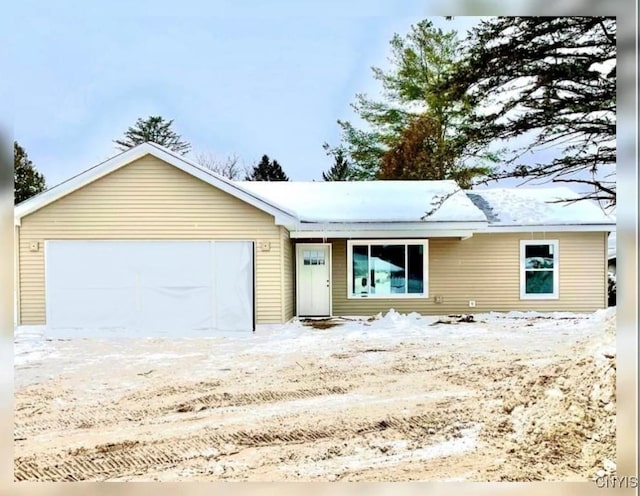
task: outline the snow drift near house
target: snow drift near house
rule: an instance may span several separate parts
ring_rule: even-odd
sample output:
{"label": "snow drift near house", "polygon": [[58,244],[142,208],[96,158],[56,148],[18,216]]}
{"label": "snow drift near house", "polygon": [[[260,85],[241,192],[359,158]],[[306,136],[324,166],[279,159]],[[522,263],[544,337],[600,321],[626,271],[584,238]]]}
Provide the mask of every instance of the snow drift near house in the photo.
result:
{"label": "snow drift near house", "polygon": [[431,222],[486,222],[486,218],[454,181],[377,181],[313,182],[264,182],[252,181],[238,182],[242,187],[269,201],[295,211],[302,222],[417,222],[442,201],[442,206],[425,220]]}
{"label": "snow drift near house", "polygon": [[[130,330],[108,331],[93,330],[93,339],[107,343],[122,343],[123,354],[127,348],[126,342],[137,339],[148,341],[165,339],[196,342],[200,340],[214,341],[219,350],[226,350],[218,360],[219,365],[233,366],[237,355],[245,353],[284,355],[291,353],[314,352],[326,356],[342,350],[346,343],[362,342],[369,346],[392,347],[404,342],[438,343],[458,346],[463,340],[473,340],[478,346],[492,340],[508,346],[550,351],[567,340],[567,336],[583,339],[599,332],[601,323],[615,314],[615,307],[588,314],[561,312],[542,313],[533,311],[523,312],[514,311],[506,313],[496,312],[474,314],[475,322],[458,325],[440,323],[451,319],[441,316],[423,316],[415,312],[403,314],[391,309],[385,314],[380,313],[372,319],[364,316],[338,319],[341,324],[324,331],[317,331],[297,319],[285,324],[268,324],[258,325],[255,333],[212,331],[193,333],[171,332],[147,334]],[[68,340],[71,346],[82,348],[82,343],[87,341],[85,332],[52,333],[41,326],[21,326],[16,329],[14,336],[14,359],[16,366],[31,366],[56,356],[56,344]],[[151,356],[139,355],[137,361],[153,360]],[[527,321],[537,322],[534,327],[524,326]]]}
{"label": "snow drift near house", "polygon": [[605,224],[615,222],[615,218],[607,213],[595,202],[588,200],[584,200],[573,203],[553,203],[559,200],[576,199],[581,196],[567,187],[555,187],[553,188],[502,188],[467,191],[468,195],[476,206],[484,212],[491,225],[517,226],[522,225],[553,225],[576,224]]}

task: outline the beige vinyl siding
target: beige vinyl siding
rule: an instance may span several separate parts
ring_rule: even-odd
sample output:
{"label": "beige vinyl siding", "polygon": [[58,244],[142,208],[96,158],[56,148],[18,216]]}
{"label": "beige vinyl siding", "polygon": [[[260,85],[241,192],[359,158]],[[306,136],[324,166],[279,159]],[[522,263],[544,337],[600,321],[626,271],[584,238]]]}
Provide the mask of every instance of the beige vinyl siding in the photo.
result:
{"label": "beige vinyl siding", "polygon": [[[606,307],[606,265],[603,261],[606,257],[606,232],[566,232],[562,233],[533,233],[477,234],[470,239],[436,238],[429,239],[428,298],[416,299],[347,299],[347,275],[346,240],[333,240],[333,315],[370,315],[393,308],[401,312],[415,311],[424,314],[437,314],[521,310],[590,312]],[[524,239],[557,239],[559,243],[559,300],[520,300],[520,241]],[[468,300],[476,300],[476,308],[470,309],[468,305]],[[442,303],[435,304],[434,299],[436,295],[442,296]]]}
{"label": "beige vinyl siding", "polygon": [[20,279],[19,274],[20,268],[19,261],[20,231],[20,226],[14,226],[14,232],[13,259],[14,264],[13,269],[13,288],[14,288],[12,313],[13,311],[13,320],[12,324],[14,325],[20,322]]}
{"label": "beige vinyl siding", "polygon": [[[45,324],[44,241],[56,239],[181,239],[188,240],[207,239],[256,241],[256,311],[258,323],[276,323],[282,320],[281,233],[272,216],[150,155],[147,155],[22,218],[19,261],[20,267],[20,311],[22,324]],[[39,241],[39,251],[30,251],[29,246],[32,241]],[[270,250],[264,251],[259,244],[264,241],[270,242]]]}
{"label": "beige vinyl siding", "polygon": [[283,226],[280,229],[281,236],[282,256],[282,284],[283,306],[283,321],[287,321],[294,317],[295,313],[294,269],[294,252],[292,242],[288,231]]}

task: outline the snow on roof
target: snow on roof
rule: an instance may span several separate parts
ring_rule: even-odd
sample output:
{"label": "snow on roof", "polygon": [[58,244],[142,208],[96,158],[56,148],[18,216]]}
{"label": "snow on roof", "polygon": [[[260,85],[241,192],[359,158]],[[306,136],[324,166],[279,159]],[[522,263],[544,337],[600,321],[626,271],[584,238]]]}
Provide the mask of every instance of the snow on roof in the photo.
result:
{"label": "snow on roof", "polygon": [[[485,216],[472,202],[454,181],[375,181],[317,182],[270,182],[248,181],[239,182],[242,188],[295,212],[302,222],[409,222],[425,220],[431,222],[486,222]],[[425,214],[433,209],[443,197],[442,205],[431,215],[424,219]]]}
{"label": "snow on roof", "polygon": [[549,225],[604,224],[615,224],[615,218],[609,215],[595,202],[588,200],[583,200],[573,203],[552,203],[559,200],[580,198],[577,193],[567,187],[541,188],[501,188],[467,191],[468,195],[475,205],[485,213],[490,224],[494,226]]}

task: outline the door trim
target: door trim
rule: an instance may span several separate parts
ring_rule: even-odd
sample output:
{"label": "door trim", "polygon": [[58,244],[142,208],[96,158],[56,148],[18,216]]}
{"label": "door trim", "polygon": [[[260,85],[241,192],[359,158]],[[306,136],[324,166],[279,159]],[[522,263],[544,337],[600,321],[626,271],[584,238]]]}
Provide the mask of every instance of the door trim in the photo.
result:
{"label": "door trim", "polygon": [[296,295],[296,317],[300,317],[299,306],[300,299],[299,294],[300,289],[299,278],[299,258],[302,249],[317,246],[328,247],[328,261],[329,283],[329,313],[328,317],[333,317],[333,300],[332,296],[333,292],[332,281],[332,243],[296,243],[295,258],[295,273]]}

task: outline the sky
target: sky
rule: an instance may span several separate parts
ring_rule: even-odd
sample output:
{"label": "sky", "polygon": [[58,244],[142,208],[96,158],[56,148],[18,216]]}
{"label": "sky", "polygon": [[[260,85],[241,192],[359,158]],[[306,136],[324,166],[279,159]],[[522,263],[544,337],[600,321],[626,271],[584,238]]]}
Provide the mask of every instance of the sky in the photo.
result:
{"label": "sky", "polygon": [[222,0],[181,3],[179,10],[170,2],[140,0],[132,4],[118,0],[104,3],[63,0],[52,5],[23,1],[15,6],[18,21],[9,25],[9,66],[13,68],[12,91],[14,134],[50,187],[120,152],[114,142],[139,118],[157,114],[173,121],[173,129],[193,146],[189,159],[205,153],[221,159],[234,154],[248,167],[257,162],[264,153],[277,160],[291,180],[318,180],[333,163],[321,145],[340,142],[338,119],[357,120],[350,107],[357,93],[377,94],[381,88],[372,75],[371,66],[387,67],[391,36],[408,33],[412,25],[427,17],[438,27],[457,30],[462,37],[481,18],[456,15],[448,21],[424,1],[387,2],[382,0],[326,0],[320,3],[279,0],[234,2]]}
{"label": "sky", "polygon": [[[138,118],[156,114],[174,120],[173,128],[192,145],[191,159],[201,152],[223,158],[234,153],[249,166],[265,154],[278,161],[292,180],[318,180],[333,161],[322,148],[323,143],[339,144],[338,119],[354,119],[350,106],[358,92],[374,93],[380,89],[372,77],[371,66],[386,66],[392,34],[405,33],[428,14],[421,1],[405,0],[398,6],[370,0],[363,16],[355,2],[347,3],[354,9],[330,1],[322,11],[275,2],[254,3],[252,9],[223,2],[203,2],[198,10],[184,8],[178,17],[168,10],[124,9],[91,10],[91,2],[82,3],[83,9],[76,9],[73,2],[61,2],[55,11],[39,9],[12,26],[10,56],[15,75],[13,91],[14,135],[51,186],[118,153],[114,140],[120,137]],[[435,16],[434,23],[465,32],[478,18],[456,17],[452,22]]]}

